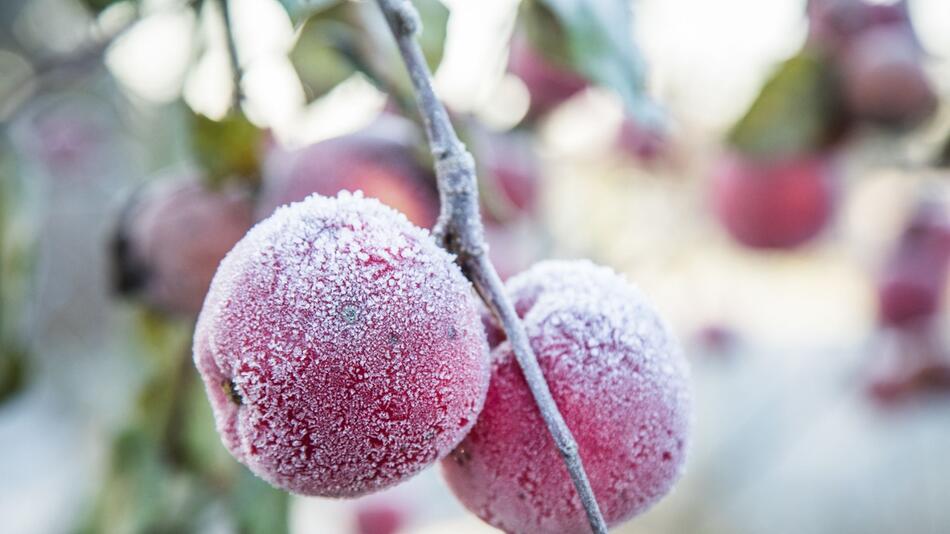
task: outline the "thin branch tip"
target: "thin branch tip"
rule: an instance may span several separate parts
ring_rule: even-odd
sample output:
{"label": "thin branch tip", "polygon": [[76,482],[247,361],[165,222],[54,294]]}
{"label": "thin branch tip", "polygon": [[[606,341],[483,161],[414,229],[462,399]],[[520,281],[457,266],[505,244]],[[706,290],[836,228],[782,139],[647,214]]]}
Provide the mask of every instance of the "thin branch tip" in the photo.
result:
{"label": "thin branch tip", "polygon": [[513,352],[543,419],[561,455],[587,517],[592,533],[607,534],[607,528],[580,457],[577,443],[559,411],[529,342],[523,325],[506,293],[505,287],[488,257],[479,210],[477,181],[474,158],[457,136],[446,109],[435,94],[432,78],[419,44],[414,37],[421,27],[418,13],[408,0],[376,0],[395,38],[412,83],[433,157],[441,206],[438,220],[431,233],[438,244],[456,256],[456,261],[488,308],[498,320],[510,341]]}

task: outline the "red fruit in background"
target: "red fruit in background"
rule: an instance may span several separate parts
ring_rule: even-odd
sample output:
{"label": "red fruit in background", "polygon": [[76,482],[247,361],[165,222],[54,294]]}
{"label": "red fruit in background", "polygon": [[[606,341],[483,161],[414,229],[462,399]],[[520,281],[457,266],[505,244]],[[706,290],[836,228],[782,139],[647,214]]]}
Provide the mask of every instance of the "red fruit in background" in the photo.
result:
{"label": "red fruit in background", "polygon": [[950,224],[942,208],[936,205],[923,204],[912,216],[894,248],[888,256],[878,284],[879,313],[882,324],[893,326],[905,326],[929,319],[938,313],[950,262]]}
{"label": "red fruit in background", "polygon": [[160,311],[189,315],[198,314],[218,264],[251,226],[253,221],[251,199],[245,192],[235,189],[210,190],[193,175],[177,178],[161,178],[149,184],[131,199],[122,216],[113,243],[112,252],[114,284],[118,293],[137,296],[150,306]]}
{"label": "red fruit in background", "polygon": [[205,384],[223,441],[232,454],[260,477],[278,487],[300,494],[339,497],[359,496],[404,481],[450,451],[469,430],[482,406],[490,370],[484,334],[472,288],[448,253],[436,246],[428,233],[410,224],[404,216],[374,200],[343,192],[336,199],[316,196],[277,210],[274,215],[254,227],[221,264],[198,320],[194,342],[194,358]]}
{"label": "red fruit in background", "polygon": [[827,223],[833,212],[836,194],[835,173],[829,157],[820,154],[791,156],[774,159],[759,159],[735,153],[724,157],[714,169],[711,184],[712,206],[717,217],[735,240],[751,248],[776,249],[791,248],[802,244],[817,235]]}
{"label": "red fruit in background", "polygon": [[921,63],[922,52],[911,34],[903,28],[885,27],[866,31],[851,43],[842,59],[844,93],[849,109],[859,118],[893,126],[913,126],[932,116],[937,109],[937,97]]}
{"label": "red fruit in background", "polygon": [[395,534],[406,525],[408,517],[407,511],[403,508],[394,503],[374,501],[357,504],[355,512],[355,521],[356,527],[355,534]]}
{"label": "red fruit in background", "polygon": [[563,67],[544,57],[543,53],[535,49],[527,39],[519,36],[512,40],[508,70],[524,82],[530,97],[530,105],[527,115],[527,119],[535,119],[547,113],[587,87],[588,83],[583,77],[565,67]]}
{"label": "red fruit in background", "polygon": [[[688,433],[690,405],[686,365],[664,323],[640,293],[612,271],[584,261],[564,262],[543,262],[508,281],[508,294],[513,297],[556,403],[578,443],[581,458],[606,521],[613,526],[647,509],[670,490],[682,470]],[[466,507],[491,525],[510,533],[589,533],[588,522],[566,468],[541,418],[507,341],[501,341],[492,351],[492,377],[485,406],[473,430],[441,464],[449,486]]]}
{"label": "red fruit in background", "polygon": [[314,193],[330,197],[341,191],[360,191],[405,214],[413,224],[424,227],[432,227],[438,214],[438,198],[432,173],[416,161],[413,146],[403,138],[385,131],[383,135],[377,129],[326,140],[295,151],[271,150],[265,160],[263,182],[258,211],[261,218],[268,216],[276,207],[301,200]]}
{"label": "red fruit in background", "polygon": [[900,28],[907,32],[916,41],[906,2],[900,1],[893,4],[874,4],[861,0],[809,0],[806,8],[809,24],[808,43],[834,55],[841,53],[856,39],[869,29],[887,27]]}

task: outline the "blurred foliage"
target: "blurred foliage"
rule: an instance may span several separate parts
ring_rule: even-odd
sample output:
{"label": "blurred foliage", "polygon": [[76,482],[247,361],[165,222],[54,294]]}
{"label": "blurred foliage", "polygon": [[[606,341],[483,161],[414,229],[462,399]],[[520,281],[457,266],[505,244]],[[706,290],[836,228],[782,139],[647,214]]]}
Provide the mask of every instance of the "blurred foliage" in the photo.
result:
{"label": "blurred foliage", "polygon": [[8,342],[4,341],[0,348],[0,403],[6,400],[22,389],[26,378],[27,354],[22,350]]}
{"label": "blurred foliage", "polygon": [[[311,101],[322,96],[353,74],[356,70],[361,53],[358,48],[361,37],[353,25],[334,17],[316,16],[305,22],[300,31],[298,39],[290,54],[290,58],[298,74],[306,92],[307,99]],[[346,15],[338,8],[326,11],[338,15]]]}
{"label": "blurred foliage", "polygon": [[81,4],[95,14],[99,14],[110,6],[121,3],[127,0],[80,0]]}
{"label": "blurred foliage", "polygon": [[262,130],[248,120],[241,110],[231,110],[228,115],[219,120],[212,119],[198,113],[191,113],[190,129],[193,153],[197,163],[205,172],[206,179],[211,187],[218,187],[225,183],[234,181],[252,185],[259,183],[260,177],[260,151],[262,150],[263,134]]}
{"label": "blurred foliage", "polygon": [[287,531],[287,494],[258,479],[229,455],[220,440],[204,389],[193,368],[190,351],[191,327],[144,310],[139,317],[138,328],[133,337],[133,348],[144,358],[149,377],[139,396],[135,412],[129,423],[115,438],[108,474],[92,513],[81,532],[87,533],[138,532],[204,532],[217,522],[229,525],[233,531],[251,534],[281,533]]}
{"label": "blurred foliage", "polygon": [[305,21],[311,16],[336,5],[340,4],[342,0],[278,0],[296,25]]}
{"label": "blurred foliage", "polygon": [[950,167],[950,134],[948,134],[940,146],[934,162],[935,165],[942,167]]}
{"label": "blurred foliage", "polygon": [[802,153],[825,147],[838,138],[844,123],[843,110],[833,72],[826,62],[803,52],[782,63],[770,77],[751,106],[729,133],[728,141],[743,152],[759,155],[776,155]]}
{"label": "blurred foliage", "polygon": [[28,349],[24,341],[26,337],[22,331],[34,265],[35,231],[25,198],[27,185],[18,179],[15,160],[0,153],[0,401],[6,400],[23,387],[27,377],[28,363]]}
{"label": "blurred foliage", "polygon": [[[363,74],[382,91],[389,93],[399,102],[406,103],[411,101],[409,80],[375,5],[342,1],[319,2],[319,9],[304,10],[309,16],[295,15],[285,2],[284,6],[301,27],[298,38],[290,54],[290,58],[304,86],[308,100],[319,98],[356,72]],[[423,26],[419,41],[430,68],[434,70],[442,59],[449,11],[439,0],[421,0],[413,2],[419,12]],[[379,45],[388,45],[388,59],[379,54]]]}
{"label": "blurred foliage", "polygon": [[633,34],[633,15],[630,3],[624,0],[604,0],[596,2],[585,0],[525,0],[522,15],[529,38],[557,64],[569,66],[596,84],[615,91],[633,115],[643,125],[653,125],[662,122],[660,111],[646,93],[646,64],[635,44]]}

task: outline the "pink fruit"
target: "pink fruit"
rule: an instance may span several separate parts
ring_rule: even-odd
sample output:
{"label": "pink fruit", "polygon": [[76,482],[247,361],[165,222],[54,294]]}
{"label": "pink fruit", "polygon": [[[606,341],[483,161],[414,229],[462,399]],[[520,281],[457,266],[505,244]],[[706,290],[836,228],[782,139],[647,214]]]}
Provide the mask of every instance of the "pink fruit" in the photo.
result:
{"label": "pink fruit", "polygon": [[882,323],[891,326],[905,326],[930,319],[938,313],[950,262],[950,223],[939,206],[925,204],[914,214],[887,260],[878,285],[879,315]]}
{"label": "pink fruit", "polygon": [[412,146],[399,137],[366,131],[323,141],[296,151],[271,150],[265,162],[263,186],[258,213],[263,219],[279,206],[301,200],[314,193],[330,197],[343,190],[354,192],[358,190],[405,214],[415,225],[431,228],[438,214],[438,200],[434,185],[434,177],[415,160]]}
{"label": "pink fruit", "polygon": [[472,426],[484,400],[489,370],[484,334],[472,290],[449,254],[437,247],[427,232],[411,225],[402,215],[374,200],[344,192],[335,198],[315,196],[283,208],[253,228],[226,257],[214,279],[196,327],[194,357],[209,395],[223,442],[233,455],[259,476],[276,486],[299,494],[339,497],[359,496],[403,481],[450,451]]}
{"label": "pink fruit", "polygon": [[841,53],[847,49],[853,41],[867,31],[876,28],[900,28],[909,33],[916,40],[906,3],[902,0],[893,4],[875,4],[862,0],[809,0],[806,8],[809,22],[809,43],[833,55]]}
{"label": "pink fruit", "polygon": [[713,171],[711,190],[713,209],[721,223],[736,240],[747,246],[755,248],[793,248],[816,236],[827,223],[833,211],[835,200],[834,168],[828,157],[820,155],[806,155],[767,160],[731,153],[725,157]]}
{"label": "pink fruit", "polygon": [[508,70],[524,82],[530,97],[530,105],[527,117],[533,119],[544,115],[587,87],[588,83],[583,77],[565,67],[557,65],[545,57],[528,42],[527,38],[517,36],[512,42]]}
{"label": "pink fruit", "polygon": [[[510,280],[508,286],[557,405],[578,442],[580,455],[606,521],[613,526],[647,509],[669,491],[682,470],[688,434],[690,405],[686,364],[665,325],[641,294],[610,270],[584,261],[570,262],[544,261]],[[567,471],[542,420],[504,335],[494,337],[492,377],[484,408],[471,432],[441,464],[450,488],[468,509],[498,529],[513,533],[589,533],[587,520]]]}
{"label": "pink fruit", "polygon": [[246,193],[235,189],[211,191],[192,175],[179,178],[165,178],[155,181],[133,197],[122,217],[113,244],[114,282],[119,293],[139,296],[150,306],[164,312],[191,315],[198,314],[218,265],[225,255],[252,225],[252,210],[250,198]]}
{"label": "pink fruit", "polygon": [[937,109],[937,96],[922,66],[921,59],[922,53],[912,35],[903,28],[884,27],[867,31],[852,42],[843,58],[843,72],[844,92],[849,108],[857,117],[887,125],[900,126],[913,126],[932,116]]}
{"label": "pink fruit", "polygon": [[374,501],[358,504],[355,512],[356,534],[396,534],[407,522],[407,511],[394,503]]}

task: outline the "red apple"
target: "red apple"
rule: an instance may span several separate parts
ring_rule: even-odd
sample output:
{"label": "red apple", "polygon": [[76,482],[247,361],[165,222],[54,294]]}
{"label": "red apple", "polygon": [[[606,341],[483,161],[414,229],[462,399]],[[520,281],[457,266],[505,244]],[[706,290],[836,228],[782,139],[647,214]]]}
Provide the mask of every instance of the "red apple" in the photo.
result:
{"label": "red apple", "polygon": [[852,42],[842,58],[842,70],[845,96],[847,104],[856,117],[886,125],[907,127],[916,125],[932,116],[937,109],[937,95],[922,66],[922,52],[911,34],[903,28],[887,26],[866,31]]}
{"label": "red apple", "polygon": [[912,216],[894,248],[887,258],[878,283],[878,296],[880,321],[887,326],[902,327],[930,319],[938,313],[950,262],[950,224],[943,209],[939,206],[931,204],[922,204]]}
{"label": "red apple", "polygon": [[725,156],[713,170],[711,192],[713,209],[719,220],[734,239],[749,247],[767,249],[786,249],[800,245],[816,236],[824,227],[832,215],[836,194],[834,166],[829,157],[821,154],[801,155],[772,158],[758,158],[733,152]]}
{"label": "red apple", "polygon": [[194,316],[200,310],[215,271],[226,254],[244,235],[252,224],[252,208],[249,194],[234,187],[211,191],[194,175],[187,174],[155,180],[133,197],[122,216],[113,243],[114,284],[118,293],[140,297],[149,306],[163,312]]}
{"label": "red apple", "polygon": [[259,219],[268,216],[279,206],[302,200],[314,193],[326,196],[335,196],[338,191],[361,191],[368,197],[375,198],[402,213],[417,226],[432,227],[438,214],[438,199],[432,172],[417,161],[413,143],[404,130],[397,127],[392,128],[377,123],[372,128],[356,133],[322,141],[297,150],[290,151],[272,148],[264,161],[263,182],[258,209]]}

